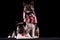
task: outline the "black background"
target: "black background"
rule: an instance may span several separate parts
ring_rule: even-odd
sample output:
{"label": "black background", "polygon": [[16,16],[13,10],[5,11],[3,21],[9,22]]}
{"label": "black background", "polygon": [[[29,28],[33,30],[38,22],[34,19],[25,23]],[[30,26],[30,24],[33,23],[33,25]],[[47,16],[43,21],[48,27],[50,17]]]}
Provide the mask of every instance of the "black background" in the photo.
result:
{"label": "black background", "polygon": [[[32,0],[28,1],[30,0],[15,0],[15,1],[10,0],[8,1],[4,2],[6,1],[2,1],[1,6],[1,14],[0,12],[1,16],[1,17],[0,21],[1,19],[0,25],[1,23],[0,28],[0,37],[7,37],[9,33],[13,32],[14,29],[15,31],[16,27],[16,21],[18,21],[22,20],[22,15],[23,7],[23,3],[22,5],[23,1],[26,1],[24,2],[28,3]],[[35,1],[34,6],[35,4],[35,10],[38,22],[38,25],[40,29],[40,37],[52,37],[59,36],[57,31],[56,28],[57,27],[51,26],[52,25],[52,21],[50,25],[48,23],[50,22],[48,22],[49,16],[48,18],[49,15],[48,14],[52,15],[49,13],[51,13],[49,9],[48,11],[49,7],[48,9],[48,4],[46,0],[42,1],[44,0],[33,0]]]}

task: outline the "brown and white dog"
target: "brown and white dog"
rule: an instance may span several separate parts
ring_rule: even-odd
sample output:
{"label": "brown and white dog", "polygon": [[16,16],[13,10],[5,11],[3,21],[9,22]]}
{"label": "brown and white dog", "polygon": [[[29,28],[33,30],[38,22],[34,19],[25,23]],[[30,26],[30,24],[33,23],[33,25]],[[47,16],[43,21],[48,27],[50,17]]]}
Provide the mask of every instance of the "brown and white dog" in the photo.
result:
{"label": "brown and white dog", "polygon": [[36,24],[37,22],[37,18],[35,14],[34,7],[34,1],[33,1],[29,4],[25,4],[27,3],[23,2],[24,9],[23,10],[23,18],[24,22],[30,22],[30,19],[32,23]]}

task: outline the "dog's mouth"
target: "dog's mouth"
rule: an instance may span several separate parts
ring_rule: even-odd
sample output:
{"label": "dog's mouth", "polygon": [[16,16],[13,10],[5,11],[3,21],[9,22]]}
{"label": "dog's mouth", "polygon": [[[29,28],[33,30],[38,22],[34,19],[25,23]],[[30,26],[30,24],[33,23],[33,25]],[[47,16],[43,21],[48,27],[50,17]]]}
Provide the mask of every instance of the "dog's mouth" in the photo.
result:
{"label": "dog's mouth", "polygon": [[30,11],[26,11],[26,13],[30,13]]}

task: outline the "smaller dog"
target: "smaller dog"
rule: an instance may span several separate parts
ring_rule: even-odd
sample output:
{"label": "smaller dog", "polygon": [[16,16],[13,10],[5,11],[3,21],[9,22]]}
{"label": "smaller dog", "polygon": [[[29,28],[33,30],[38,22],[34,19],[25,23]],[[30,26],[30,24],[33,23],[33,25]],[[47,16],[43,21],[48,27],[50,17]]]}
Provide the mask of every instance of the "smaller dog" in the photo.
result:
{"label": "smaller dog", "polygon": [[21,24],[20,22],[18,27],[17,25],[17,38],[16,36],[17,39],[24,38],[31,38],[31,37],[26,26],[26,25],[25,21],[24,23]]}

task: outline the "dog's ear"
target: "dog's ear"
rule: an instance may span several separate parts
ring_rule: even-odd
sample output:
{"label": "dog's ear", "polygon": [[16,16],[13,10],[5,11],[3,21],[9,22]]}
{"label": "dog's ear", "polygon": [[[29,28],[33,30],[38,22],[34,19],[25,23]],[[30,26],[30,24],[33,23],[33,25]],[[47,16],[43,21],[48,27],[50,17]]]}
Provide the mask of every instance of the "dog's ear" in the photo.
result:
{"label": "dog's ear", "polygon": [[23,22],[23,26],[26,26],[26,22]]}
{"label": "dog's ear", "polygon": [[29,5],[30,5],[31,8],[34,12],[34,1],[31,1]]}
{"label": "dog's ear", "polygon": [[23,6],[27,5],[25,4],[27,3],[23,2]]}
{"label": "dog's ear", "polygon": [[34,1],[31,1],[30,5],[34,7]]}

